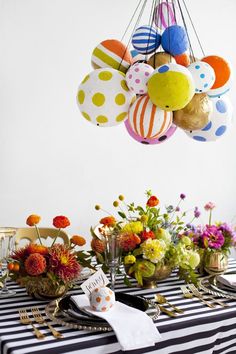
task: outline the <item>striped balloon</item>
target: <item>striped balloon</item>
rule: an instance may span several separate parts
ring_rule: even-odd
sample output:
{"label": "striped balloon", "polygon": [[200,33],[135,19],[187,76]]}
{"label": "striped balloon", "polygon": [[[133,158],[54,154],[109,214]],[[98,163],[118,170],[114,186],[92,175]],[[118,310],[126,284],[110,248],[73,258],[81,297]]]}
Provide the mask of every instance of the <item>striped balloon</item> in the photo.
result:
{"label": "striped balloon", "polygon": [[161,40],[161,36],[154,27],[150,26],[146,25],[148,26],[142,26],[136,29],[136,30],[132,38],[132,44],[133,46],[139,53],[144,54],[148,54],[152,53],[159,47]]}
{"label": "striped balloon", "polygon": [[138,98],[131,107],[129,111],[129,115],[128,117],[131,129],[138,135],[144,138],[152,139],[158,138],[164,134],[168,130],[172,123],[172,112],[163,111],[152,103],[148,96],[145,95]]}
{"label": "striped balloon", "polygon": [[123,43],[119,41],[114,39],[109,39],[111,40],[106,40],[102,42],[93,50],[91,62],[94,69],[103,68],[109,67],[120,71],[126,73],[133,60],[129,51],[127,47]]}
{"label": "striped balloon", "polygon": [[156,7],[155,12],[154,18],[154,22],[157,27],[164,28],[164,29],[172,25],[175,25],[176,23],[174,3],[172,2],[162,2]]}

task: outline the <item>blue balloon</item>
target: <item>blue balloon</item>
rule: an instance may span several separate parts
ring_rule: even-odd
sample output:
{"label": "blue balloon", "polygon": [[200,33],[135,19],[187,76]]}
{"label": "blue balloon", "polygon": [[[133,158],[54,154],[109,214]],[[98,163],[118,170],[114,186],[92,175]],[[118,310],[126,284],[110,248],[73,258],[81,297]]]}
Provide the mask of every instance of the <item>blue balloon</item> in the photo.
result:
{"label": "blue balloon", "polygon": [[189,47],[189,43],[187,34],[185,30],[182,26],[177,25],[174,25],[167,27],[163,33],[161,39],[161,44],[164,50],[169,53],[173,56],[182,54],[187,51]]}

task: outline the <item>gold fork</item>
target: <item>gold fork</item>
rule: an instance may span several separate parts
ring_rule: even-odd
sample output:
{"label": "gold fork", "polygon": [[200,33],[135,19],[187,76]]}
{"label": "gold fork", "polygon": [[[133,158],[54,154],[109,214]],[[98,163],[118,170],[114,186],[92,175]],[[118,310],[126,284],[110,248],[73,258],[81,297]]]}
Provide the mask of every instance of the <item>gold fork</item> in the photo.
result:
{"label": "gold fork", "polygon": [[216,306],[215,304],[211,303],[210,303],[203,298],[203,296],[202,296],[194,285],[195,284],[188,284],[188,286],[194,297],[197,297],[200,301],[206,305],[211,308],[215,308]]}
{"label": "gold fork", "polygon": [[228,304],[226,304],[210,295],[211,294],[204,294],[199,291],[195,286],[194,284],[189,284],[189,288],[191,285],[191,288],[195,290],[193,291],[197,291],[195,292],[198,293],[199,297],[203,298],[204,297],[208,299],[210,299],[214,302],[225,308],[228,307]]}
{"label": "gold fork", "polygon": [[20,311],[19,309],[20,321],[21,323],[25,325],[31,325],[33,328],[35,336],[39,339],[43,339],[45,338],[44,334],[41,333],[34,325],[32,321],[29,317],[27,311],[25,309],[21,309]]}
{"label": "gold fork", "polygon": [[200,301],[209,307],[212,308],[217,307],[213,304],[211,304],[203,299],[202,299],[190,292],[188,288],[184,285],[181,285],[181,289],[184,296],[186,298],[192,299],[194,296],[198,298],[199,300]]}
{"label": "gold fork", "polygon": [[48,326],[48,327],[52,333],[54,337],[58,339],[63,338],[63,335],[57,331],[44,319],[39,310],[37,307],[31,309],[33,316],[36,322],[40,324],[44,324]]}

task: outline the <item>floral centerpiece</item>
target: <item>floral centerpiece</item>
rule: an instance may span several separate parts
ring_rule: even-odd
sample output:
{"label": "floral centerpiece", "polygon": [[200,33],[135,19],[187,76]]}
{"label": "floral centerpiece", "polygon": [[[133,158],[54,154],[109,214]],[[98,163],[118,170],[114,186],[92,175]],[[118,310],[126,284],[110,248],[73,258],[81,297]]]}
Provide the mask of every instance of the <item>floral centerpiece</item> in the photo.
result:
{"label": "floral centerpiece", "polygon": [[220,273],[224,272],[227,268],[228,264],[228,256],[229,256],[231,247],[235,247],[236,243],[236,233],[232,226],[224,222],[220,222],[212,224],[212,212],[215,207],[215,203],[209,202],[203,208],[209,213],[209,217],[207,225],[192,226],[186,233],[194,243],[196,248],[201,256],[201,266],[200,271],[203,272],[205,271],[211,274],[214,273]]}
{"label": "floral centerpiece", "polygon": [[52,243],[49,247],[43,245],[37,225],[40,221],[40,216],[36,215],[30,215],[26,222],[28,226],[35,227],[38,237],[39,244],[33,243],[29,244],[22,248],[16,250],[11,256],[11,260],[8,265],[9,272],[10,277],[18,282],[22,286],[26,287],[28,293],[31,295],[39,298],[44,297],[57,297],[62,295],[71,287],[78,278],[80,274],[81,268],[80,264],[77,259],[75,247],[84,245],[86,241],[82,236],[74,235],[70,240],[69,245],[60,244],[56,242],[61,230],[69,226],[70,222],[68,218],[64,216],[56,216],[53,220],[53,226],[58,228],[58,232]]}
{"label": "floral centerpiece", "polygon": [[[135,277],[140,286],[152,287],[157,280],[162,279],[169,276],[173,268],[178,267],[180,270],[179,275],[187,280],[195,277],[194,270],[198,264],[200,259],[199,255],[194,249],[194,244],[189,237],[183,236],[179,237],[179,234],[187,228],[183,219],[187,213],[180,210],[180,204],[185,198],[184,194],[180,194],[180,199],[176,207],[170,206],[166,207],[164,212],[161,211],[158,198],[149,191],[146,193],[147,199],[145,206],[125,203],[124,196],[120,195],[116,201],[114,201],[113,206],[118,209],[117,213],[121,220],[119,220],[111,214],[105,217],[100,220],[99,234],[92,229],[91,256],[95,255],[98,263],[104,264],[104,244],[103,235],[108,235],[113,231],[119,234],[119,243],[122,253],[122,260],[128,276]],[[107,212],[96,204],[95,209]],[[199,216],[196,208],[193,219]],[[126,275],[125,279],[126,285],[130,284]]]}

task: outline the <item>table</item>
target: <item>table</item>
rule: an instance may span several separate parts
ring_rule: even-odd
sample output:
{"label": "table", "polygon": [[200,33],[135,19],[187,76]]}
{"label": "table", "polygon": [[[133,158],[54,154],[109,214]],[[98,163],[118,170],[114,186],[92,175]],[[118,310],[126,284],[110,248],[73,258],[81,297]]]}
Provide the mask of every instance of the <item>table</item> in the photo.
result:
{"label": "table", "polygon": [[[176,318],[169,318],[165,314],[161,314],[155,322],[162,336],[162,340],[155,346],[133,351],[128,351],[125,353],[189,354],[217,354],[236,353],[236,301],[223,299],[222,301],[227,301],[230,306],[227,308],[223,308],[217,305],[216,309],[211,309],[205,306],[196,299],[184,299],[179,286],[184,283],[176,278],[176,273],[173,273],[169,278],[158,283],[158,291],[167,297],[169,301],[176,305],[186,312],[180,315]],[[41,325],[40,329],[47,337],[43,340],[39,341],[34,336],[31,327],[20,324],[19,320],[18,309],[23,308],[30,310],[31,307],[36,306],[43,311],[47,302],[32,299],[26,294],[25,289],[21,288],[13,282],[9,282],[9,288],[13,289],[17,292],[17,296],[6,299],[0,299],[0,354],[25,354],[29,353],[42,354],[88,354],[121,353],[115,336],[113,332],[99,332],[79,331],[66,328],[56,324],[53,326],[64,335],[64,339],[55,340],[47,328]],[[133,294],[143,295],[151,299],[157,291],[157,289],[140,289],[136,287],[136,281],[132,280],[133,287],[128,288],[123,284],[122,277],[118,276],[116,291],[121,291]],[[236,260],[230,259],[229,271],[236,270]],[[81,290],[71,291],[72,292],[81,293]]]}

